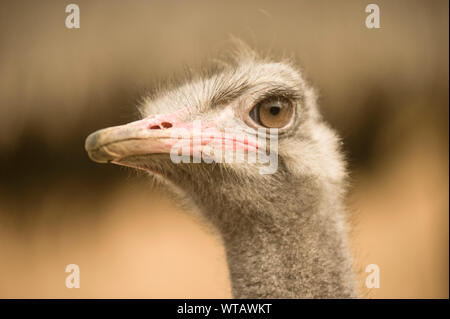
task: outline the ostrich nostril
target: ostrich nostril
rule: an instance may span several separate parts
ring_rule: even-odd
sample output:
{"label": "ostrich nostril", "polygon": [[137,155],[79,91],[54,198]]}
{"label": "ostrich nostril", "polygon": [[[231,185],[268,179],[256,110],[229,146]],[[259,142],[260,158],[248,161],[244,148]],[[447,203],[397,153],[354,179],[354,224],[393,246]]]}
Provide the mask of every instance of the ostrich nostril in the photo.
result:
{"label": "ostrich nostril", "polygon": [[156,129],[160,129],[162,128],[158,125],[154,125],[152,126],[148,129],[152,129],[152,130]]}
{"label": "ostrich nostril", "polygon": [[161,125],[163,128],[171,128],[172,126],[172,124],[168,122],[162,122]]}

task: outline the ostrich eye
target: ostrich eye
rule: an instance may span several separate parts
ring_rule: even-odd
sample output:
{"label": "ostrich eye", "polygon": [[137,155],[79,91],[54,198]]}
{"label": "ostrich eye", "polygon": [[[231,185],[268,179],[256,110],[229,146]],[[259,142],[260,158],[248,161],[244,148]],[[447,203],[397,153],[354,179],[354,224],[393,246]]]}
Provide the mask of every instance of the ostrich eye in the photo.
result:
{"label": "ostrich eye", "polygon": [[293,106],[291,102],[287,99],[283,98],[271,98],[262,101],[253,107],[249,114],[253,121],[254,121],[258,124],[267,128],[281,128],[289,124],[294,113]]}

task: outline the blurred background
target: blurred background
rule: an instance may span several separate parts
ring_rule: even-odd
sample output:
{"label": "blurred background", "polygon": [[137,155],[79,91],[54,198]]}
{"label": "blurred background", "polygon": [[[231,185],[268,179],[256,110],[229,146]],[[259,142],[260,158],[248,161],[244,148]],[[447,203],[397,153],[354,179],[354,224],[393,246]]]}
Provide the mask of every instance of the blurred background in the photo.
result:
{"label": "blurred background", "polygon": [[[352,226],[351,241],[359,283],[363,288],[368,263],[380,266],[380,289],[361,289],[362,296],[370,298],[448,298],[449,268],[449,126],[448,1],[316,1],[211,1],[207,0],[165,1],[1,1],[0,11],[0,298],[98,297],[196,298],[231,297],[223,249],[218,238],[195,218],[180,209],[160,190],[150,186],[142,175],[124,168],[90,162],[84,150],[84,139],[93,130],[137,119],[136,103],[143,92],[161,81],[179,74],[188,66],[196,66],[227,51],[230,34],[240,38],[259,51],[270,52],[275,56],[293,56],[320,94],[320,102],[324,116],[343,138],[351,172],[351,190],[348,197],[349,216]],[[65,266],[72,263],[80,265],[81,289],[66,289]],[[78,3],[81,13],[81,29],[67,29],[65,7],[70,3]],[[367,29],[365,7],[372,2],[380,5],[381,29]]]}

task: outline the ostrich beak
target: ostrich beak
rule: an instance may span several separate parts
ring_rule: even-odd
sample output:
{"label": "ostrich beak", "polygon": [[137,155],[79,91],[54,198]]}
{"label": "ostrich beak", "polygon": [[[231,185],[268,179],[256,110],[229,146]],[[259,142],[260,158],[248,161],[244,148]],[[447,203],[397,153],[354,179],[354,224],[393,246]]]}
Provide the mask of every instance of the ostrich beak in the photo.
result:
{"label": "ostrich beak", "polygon": [[[111,127],[99,130],[89,135],[86,140],[85,144],[85,148],[89,156],[93,161],[101,163],[112,162],[118,162],[129,157],[141,155],[158,154],[169,154],[171,149],[178,140],[172,137],[180,130],[185,129],[186,125],[176,119],[180,114],[171,114],[151,117],[123,125]],[[175,122],[177,126],[174,129]]]}
{"label": "ostrich beak", "polygon": [[220,132],[216,127],[214,122],[199,124],[195,122],[186,122],[182,120],[183,110],[174,113],[154,116],[120,126],[116,126],[99,130],[89,135],[86,140],[85,147],[89,156],[93,161],[101,163],[112,163],[139,168],[141,167],[139,159],[147,155],[162,154],[168,155],[175,151],[179,155],[179,150],[187,148],[190,156],[197,157],[205,156],[205,147],[209,146],[218,149],[229,150],[256,151],[258,147],[257,142],[246,137]]}

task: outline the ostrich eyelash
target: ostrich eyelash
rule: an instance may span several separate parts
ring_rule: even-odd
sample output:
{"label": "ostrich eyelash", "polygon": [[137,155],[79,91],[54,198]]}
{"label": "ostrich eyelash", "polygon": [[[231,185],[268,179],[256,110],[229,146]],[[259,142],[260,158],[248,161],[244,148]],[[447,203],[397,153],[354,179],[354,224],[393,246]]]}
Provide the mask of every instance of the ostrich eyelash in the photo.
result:
{"label": "ostrich eyelash", "polygon": [[273,99],[282,98],[290,100],[295,102],[301,100],[302,100],[303,97],[298,90],[279,86],[281,87],[275,87],[271,88],[260,95],[254,100],[253,105],[256,105],[268,99]]}

